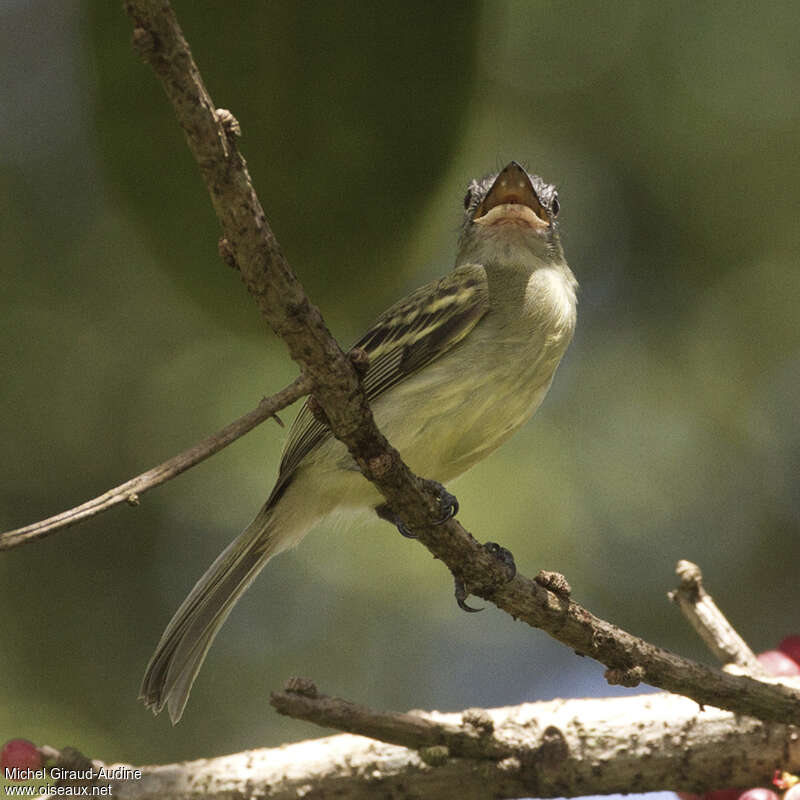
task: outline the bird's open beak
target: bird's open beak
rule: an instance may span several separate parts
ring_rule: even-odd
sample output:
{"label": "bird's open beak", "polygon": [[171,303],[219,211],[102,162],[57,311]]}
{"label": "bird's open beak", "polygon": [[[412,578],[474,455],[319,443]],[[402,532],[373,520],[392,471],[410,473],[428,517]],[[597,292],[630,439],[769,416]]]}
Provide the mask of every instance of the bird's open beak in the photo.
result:
{"label": "bird's open beak", "polygon": [[497,176],[491,189],[475,211],[472,218],[473,223],[489,226],[510,224],[542,230],[550,227],[549,216],[540,202],[532,186],[526,170],[513,160]]}

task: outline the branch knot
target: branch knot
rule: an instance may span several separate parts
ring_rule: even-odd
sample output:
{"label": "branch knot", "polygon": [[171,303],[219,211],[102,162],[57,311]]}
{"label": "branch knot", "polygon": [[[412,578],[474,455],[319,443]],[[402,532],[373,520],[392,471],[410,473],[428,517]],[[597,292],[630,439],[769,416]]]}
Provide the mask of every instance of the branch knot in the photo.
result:
{"label": "branch knot", "polygon": [[218,244],[218,252],[221,259],[225,265],[234,270],[238,271],[239,267],[232,247],[229,241],[226,237],[220,237]]}
{"label": "branch knot", "polygon": [[307,697],[314,698],[318,696],[318,690],[314,681],[308,678],[296,677],[290,677],[285,683],[284,687],[285,691]]}
{"label": "branch knot", "polygon": [[241,127],[238,121],[232,113],[227,109],[217,108],[214,113],[217,120],[221,125],[229,142],[233,144],[235,140],[241,137]]}
{"label": "branch knot", "polygon": [[369,356],[367,352],[364,348],[357,347],[352,349],[348,352],[348,356],[356,371],[360,378],[364,378],[369,366]]}
{"label": "branch knot", "polygon": [[604,676],[610,685],[619,685],[630,688],[637,686],[645,679],[645,671],[642,666],[637,665],[626,669],[611,668],[605,671]]}
{"label": "branch knot", "polygon": [[143,60],[148,61],[150,56],[155,52],[156,48],[155,38],[152,33],[143,27],[138,26],[134,28],[132,36],[132,46]]}
{"label": "branch knot", "polygon": [[546,570],[540,570],[535,577],[534,580],[537,584],[563,598],[569,598],[572,592],[571,586],[565,576],[560,573]]}
{"label": "branch knot", "polygon": [[375,478],[380,479],[384,478],[390,471],[393,465],[393,459],[391,453],[383,453],[368,460],[367,465],[369,471]]}
{"label": "branch knot", "polygon": [[547,727],[543,733],[541,743],[536,754],[536,760],[540,766],[547,768],[553,768],[559,766],[562,762],[566,760],[569,754],[569,747],[562,731],[557,727],[552,725]]}
{"label": "branch knot", "polygon": [[417,751],[422,761],[429,766],[436,767],[444,765],[447,761],[450,755],[448,746],[443,745],[433,745],[435,746],[422,747]]}
{"label": "branch knot", "polygon": [[471,708],[465,710],[462,714],[462,721],[465,727],[472,729],[481,737],[490,736],[494,731],[494,721],[488,712],[481,708]]}
{"label": "branch knot", "polygon": [[330,428],[330,421],[324,409],[317,399],[312,394],[308,399],[307,403],[309,410],[317,422],[318,422]]}

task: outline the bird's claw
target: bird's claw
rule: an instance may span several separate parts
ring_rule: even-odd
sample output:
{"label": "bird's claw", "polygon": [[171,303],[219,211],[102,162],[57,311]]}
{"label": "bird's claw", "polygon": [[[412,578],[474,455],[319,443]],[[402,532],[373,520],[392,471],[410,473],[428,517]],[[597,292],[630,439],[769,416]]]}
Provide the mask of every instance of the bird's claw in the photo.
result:
{"label": "bird's claw", "polygon": [[479,612],[483,610],[483,607],[477,608],[470,606],[466,603],[466,599],[469,594],[464,583],[460,578],[456,577],[455,579],[455,597],[458,605],[463,611],[473,613]]}
{"label": "bird's claw", "polygon": [[398,530],[404,538],[414,539],[418,538],[416,534],[401,520],[397,518],[394,523]]}
{"label": "bird's claw", "polygon": [[457,498],[445,489],[443,485],[435,481],[429,480],[424,481],[425,487],[436,494],[442,516],[432,524],[437,525],[441,525],[456,516],[459,510],[459,504]]}
{"label": "bird's claw", "polygon": [[[487,542],[482,547],[499,562],[504,567],[506,574],[506,582],[510,581],[516,576],[516,567],[513,555],[509,550],[493,542]],[[473,613],[483,610],[482,608],[476,608],[469,606],[466,602],[469,593],[463,580],[459,577],[455,577],[455,597],[458,605],[462,610]]]}
{"label": "bird's claw", "polygon": [[[423,480],[424,487],[435,494],[440,507],[441,517],[431,524],[438,525],[443,524],[456,515],[459,509],[459,504],[457,498],[446,490],[440,483],[432,480]],[[378,516],[394,525],[405,538],[416,539],[416,535],[392,510],[387,503],[383,503],[376,507],[375,511]]]}
{"label": "bird's claw", "polygon": [[383,503],[375,507],[375,511],[378,517],[393,524],[404,537],[414,539],[418,537],[410,530],[404,522],[397,517],[387,503]]}

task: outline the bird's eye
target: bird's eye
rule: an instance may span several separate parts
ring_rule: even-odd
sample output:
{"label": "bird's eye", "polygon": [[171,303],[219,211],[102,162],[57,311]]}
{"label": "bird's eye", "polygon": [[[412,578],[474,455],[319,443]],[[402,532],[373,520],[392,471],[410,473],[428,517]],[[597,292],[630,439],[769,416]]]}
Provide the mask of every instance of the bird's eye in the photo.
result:
{"label": "bird's eye", "polygon": [[465,209],[469,208],[472,198],[472,193],[471,189],[469,189],[466,194],[464,198],[464,207]]}
{"label": "bird's eye", "polygon": [[551,208],[552,214],[554,218],[558,215],[560,209],[560,205],[557,196],[554,195],[551,202]]}

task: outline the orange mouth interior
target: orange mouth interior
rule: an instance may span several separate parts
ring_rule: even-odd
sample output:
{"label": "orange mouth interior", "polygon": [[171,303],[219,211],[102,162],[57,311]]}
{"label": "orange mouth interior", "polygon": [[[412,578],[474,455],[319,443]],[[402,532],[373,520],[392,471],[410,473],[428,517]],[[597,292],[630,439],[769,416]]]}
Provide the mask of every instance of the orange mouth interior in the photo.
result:
{"label": "orange mouth interior", "polygon": [[538,229],[550,227],[549,216],[539,200],[524,169],[514,161],[497,176],[489,192],[475,211],[472,218],[474,222],[486,225],[511,224],[524,225]]}

